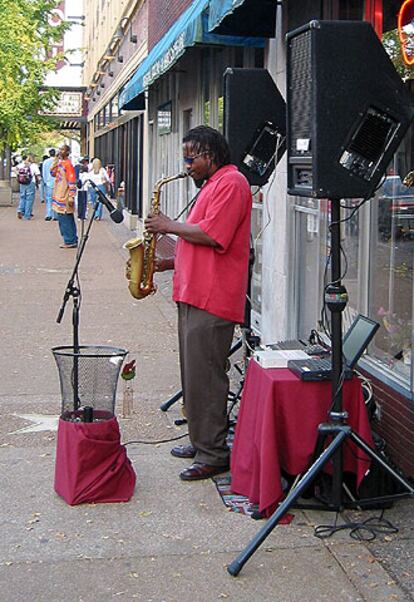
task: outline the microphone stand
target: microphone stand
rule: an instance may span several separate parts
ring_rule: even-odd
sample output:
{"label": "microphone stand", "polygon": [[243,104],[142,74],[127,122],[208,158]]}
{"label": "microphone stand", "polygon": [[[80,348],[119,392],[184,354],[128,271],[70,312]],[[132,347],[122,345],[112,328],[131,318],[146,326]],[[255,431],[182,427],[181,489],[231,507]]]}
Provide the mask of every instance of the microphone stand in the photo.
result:
{"label": "microphone stand", "polygon": [[82,236],[78,250],[74,267],[71,275],[65,289],[62,303],[57,318],[57,323],[61,323],[69,297],[72,297],[73,301],[72,323],[73,327],[73,350],[74,354],[73,377],[73,411],[75,412],[80,408],[79,391],[79,353],[80,349],[79,340],[79,322],[80,298],[81,294],[79,285],[78,270],[80,262],[84,252],[85,248],[98,206],[98,203],[96,203],[90,218],[86,231]]}

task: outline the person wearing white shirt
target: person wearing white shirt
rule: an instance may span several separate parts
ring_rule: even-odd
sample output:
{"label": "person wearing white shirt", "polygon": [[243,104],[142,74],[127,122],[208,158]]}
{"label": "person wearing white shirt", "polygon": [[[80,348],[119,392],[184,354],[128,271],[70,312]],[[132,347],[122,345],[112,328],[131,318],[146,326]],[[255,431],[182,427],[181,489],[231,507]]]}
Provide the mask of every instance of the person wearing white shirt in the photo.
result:
{"label": "person wearing white shirt", "polygon": [[56,153],[55,149],[49,149],[49,158],[43,161],[42,168],[42,175],[44,186],[44,190],[46,206],[45,219],[47,222],[53,219],[57,219],[52,209],[53,185],[54,187],[55,178],[50,174],[50,169],[55,159]]}
{"label": "person wearing white shirt", "polygon": [[[101,192],[106,193],[110,184],[110,180],[107,171],[103,167],[100,159],[94,158],[92,162],[92,166],[88,173],[88,179],[92,181],[98,188]],[[98,206],[95,213],[95,219],[99,221],[102,219],[103,209],[102,203],[98,203],[98,195],[95,189],[90,185],[89,192],[92,205],[94,209],[97,202]]]}
{"label": "person wearing white shirt", "polygon": [[40,173],[38,165],[34,163],[32,157],[30,156],[23,156],[21,162],[17,166],[17,177],[19,184],[20,201],[17,211],[17,216],[19,219],[32,220],[32,211],[35,198],[36,186],[40,181]]}

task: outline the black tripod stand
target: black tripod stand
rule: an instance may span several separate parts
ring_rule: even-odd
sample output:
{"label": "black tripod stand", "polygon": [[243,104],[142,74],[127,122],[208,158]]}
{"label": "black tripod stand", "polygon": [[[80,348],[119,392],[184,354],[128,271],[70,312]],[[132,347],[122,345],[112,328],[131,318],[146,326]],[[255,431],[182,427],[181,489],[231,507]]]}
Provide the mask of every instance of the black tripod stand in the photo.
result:
{"label": "black tripod stand", "polygon": [[[182,389],[178,390],[173,396],[164,402],[160,405],[160,409],[165,412],[175,403],[181,399],[183,395]],[[242,347],[242,338],[239,338],[232,346],[229,352],[228,357],[230,357],[237,351]]]}
{"label": "black tripod stand", "polygon": [[329,414],[330,422],[318,425],[319,437],[332,439],[328,445],[291,491],[255,537],[239,555],[228,567],[228,571],[232,576],[237,576],[243,566],[292,506],[299,496],[306,491],[328,461],[332,458],[333,464],[332,499],[329,508],[339,511],[345,507],[342,495],[343,487],[343,444],[350,439],[360,449],[368,455],[370,459],[376,462],[396,480],[404,488],[405,492],[400,494],[384,496],[373,499],[359,500],[355,506],[366,506],[378,501],[390,501],[405,497],[412,497],[414,493],[414,487],[391,467],[362,439],[355,433],[347,423],[347,413],[343,411],[342,402],[342,318],[341,314],[346,305],[347,299],[347,293],[341,282],[340,211],[339,200],[332,200],[331,205],[331,247],[332,251],[331,264],[332,282],[326,291],[326,301],[332,315],[332,408]]}

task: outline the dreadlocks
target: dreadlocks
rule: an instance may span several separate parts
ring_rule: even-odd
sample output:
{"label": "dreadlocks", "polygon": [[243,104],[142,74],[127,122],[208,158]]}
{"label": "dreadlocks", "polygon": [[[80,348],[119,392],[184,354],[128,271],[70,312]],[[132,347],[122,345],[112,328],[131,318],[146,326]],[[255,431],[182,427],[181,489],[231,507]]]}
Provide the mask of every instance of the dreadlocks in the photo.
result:
{"label": "dreadlocks", "polygon": [[230,150],[227,141],[221,133],[211,127],[200,125],[188,131],[188,132],[183,139],[183,143],[189,143],[193,148],[196,153],[208,151],[214,161],[219,168],[230,163]]}

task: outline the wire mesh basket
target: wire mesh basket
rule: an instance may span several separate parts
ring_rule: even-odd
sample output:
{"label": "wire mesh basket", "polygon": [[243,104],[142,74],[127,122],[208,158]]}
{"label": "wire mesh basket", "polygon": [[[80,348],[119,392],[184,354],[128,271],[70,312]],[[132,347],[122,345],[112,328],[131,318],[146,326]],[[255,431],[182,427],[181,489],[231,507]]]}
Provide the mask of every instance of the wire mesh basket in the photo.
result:
{"label": "wire mesh basket", "polygon": [[59,370],[62,401],[61,410],[61,418],[70,421],[86,421],[107,420],[114,416],[115,409],[116,393],[119,375],[123,361],[128,352],[123,349],[106,346],[98,346],[86,345],[76,349],[71,346],[54,347],[52,351]]}

